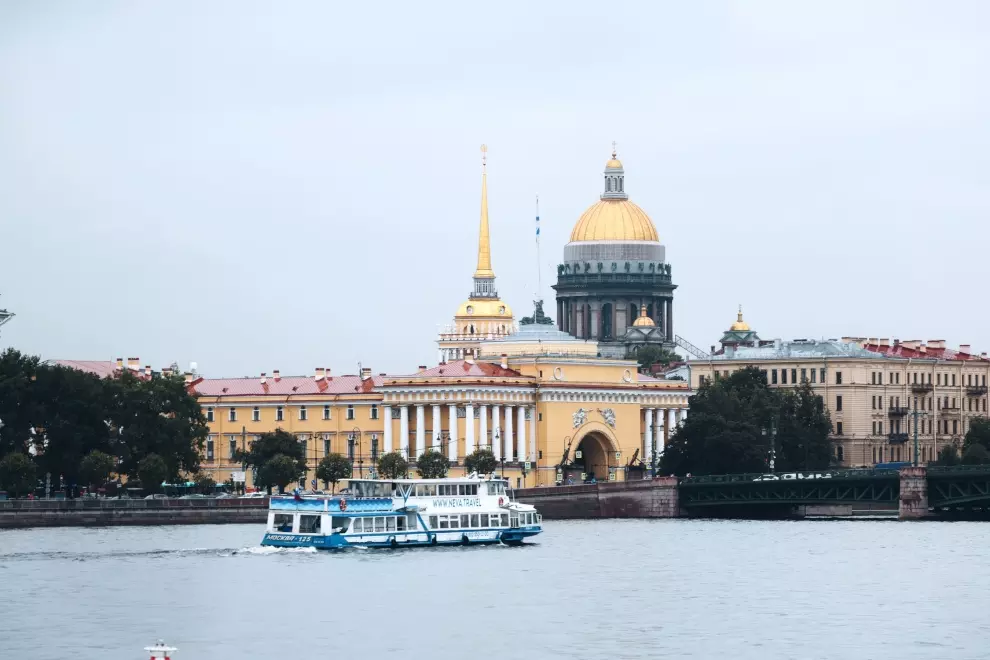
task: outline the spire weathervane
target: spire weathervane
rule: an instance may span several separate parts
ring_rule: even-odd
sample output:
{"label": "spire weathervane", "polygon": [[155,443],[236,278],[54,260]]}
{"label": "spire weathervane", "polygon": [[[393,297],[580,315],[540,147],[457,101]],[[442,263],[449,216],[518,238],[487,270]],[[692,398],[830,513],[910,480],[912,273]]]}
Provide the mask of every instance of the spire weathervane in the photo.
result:
{"label": "spire weathervane", "polygon": [[613,139],[612,144],[612,158],[616,158],[617,151],[616,149],[617,143]]}
{"label": "spire weathervane", "polygon": [[480,150],[482,154],[482,163],[484,169],[486,166],[487,150],[487,146],[483,143],[480,148]]}

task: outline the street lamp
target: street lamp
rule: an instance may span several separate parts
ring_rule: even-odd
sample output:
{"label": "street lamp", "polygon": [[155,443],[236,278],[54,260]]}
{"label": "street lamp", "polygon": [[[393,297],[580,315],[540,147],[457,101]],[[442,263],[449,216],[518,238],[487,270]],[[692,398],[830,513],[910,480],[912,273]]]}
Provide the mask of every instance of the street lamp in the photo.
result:
{"label": "street lamp", "polygon": [[363,459],[361,443],[361,432],[358,427],[354,427],[349,435],[349,456],[353,466],[355,442],[358,448],[357,455],[359,467],[359,477],[363,479]]}

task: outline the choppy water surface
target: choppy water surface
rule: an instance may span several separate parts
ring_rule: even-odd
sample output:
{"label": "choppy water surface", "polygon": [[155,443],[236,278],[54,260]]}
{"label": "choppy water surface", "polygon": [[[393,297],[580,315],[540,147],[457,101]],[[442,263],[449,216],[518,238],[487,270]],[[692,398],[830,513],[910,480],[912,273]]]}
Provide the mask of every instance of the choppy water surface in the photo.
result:
{"label": "choppy water surface", "polygon": [[467,658],[722,658],[763,660],[802,658],[990,658],[990,525],[984,523],[622,521],[548,522],[539,542],[522,548],[492,547],[322,553],[259,548],[260,525],[73,529],[0,530],[0,658],[134,660],[146,657],[142,648],[159,637],[178,647],[177,660],[298,657],[309,658],[463,660]]}

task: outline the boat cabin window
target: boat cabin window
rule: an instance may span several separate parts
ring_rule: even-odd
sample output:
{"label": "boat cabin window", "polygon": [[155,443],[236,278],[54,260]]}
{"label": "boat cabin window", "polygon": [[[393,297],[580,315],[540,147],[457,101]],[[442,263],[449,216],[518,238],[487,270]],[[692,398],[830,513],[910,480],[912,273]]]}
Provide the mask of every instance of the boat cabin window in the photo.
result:
{"label": "boat cabin window", "polygon": [[415,491],[414,495],[417,497],[432,497],[437,496],[437,484],[417,484],[415,487]]}
{"label": "boat cabin window", "polygon": [[274,517],[273,530],[280,532],[292,532],[293,520],[293,514],[284,514],[276,513]]}
{"label": "boat cabin window", "polygon": [[361,497],[384,497],[382,498],[392,497],[393,493],[393,486],[389,483],[362,481],[350,481],[349,484],[352,496]]}
{"label": "boat cabin window", "polygon": [[347,517],[337,516],[333,516],[331,519],[331,529],[337,531],[346,531],[348,526],[351,519]]}
{"label": "boat cabin window", "polygon": [[489,518],[489,514],[485,513],[486,514],[480,514],[480,527],[485,528],[490,527]]}
{"label": "boat cabin window", "polygon": [[321,532],[321,515],[300,515],[299,533],[304,534],[316,534]]}
{"label": "boat cabin window", "polygon": [[505,486],[504,482],[487,482],[488,495],[505,495]]}
{"label": "boat cabin window", "polygon": [[475,528],[480,526],[479,514],[470,514],[470,526]]}
{"label": "boat cabin window", "polygon": [[[407,519],[404,517],[397,517],[396,520],[396,531],[405,531],[407,528]],[[412,514],[410,514],[410,518],[408,528],[415,528],[415,523],[412,518]]]}

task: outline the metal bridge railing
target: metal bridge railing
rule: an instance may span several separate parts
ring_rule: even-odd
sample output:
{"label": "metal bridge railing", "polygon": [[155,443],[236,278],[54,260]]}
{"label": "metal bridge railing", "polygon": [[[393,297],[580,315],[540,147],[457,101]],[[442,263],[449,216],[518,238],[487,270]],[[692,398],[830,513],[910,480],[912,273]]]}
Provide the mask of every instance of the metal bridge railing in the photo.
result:
{"label": "metal bridge railing", "polygon": [[852,479],[897,478],[897,470],[862,468],[858,469],[801,471],[782,473],[748,473],[721,475],[706,475],[682,477],[679,485],[731,483],[774,481],[805,481],[835,479]]}

